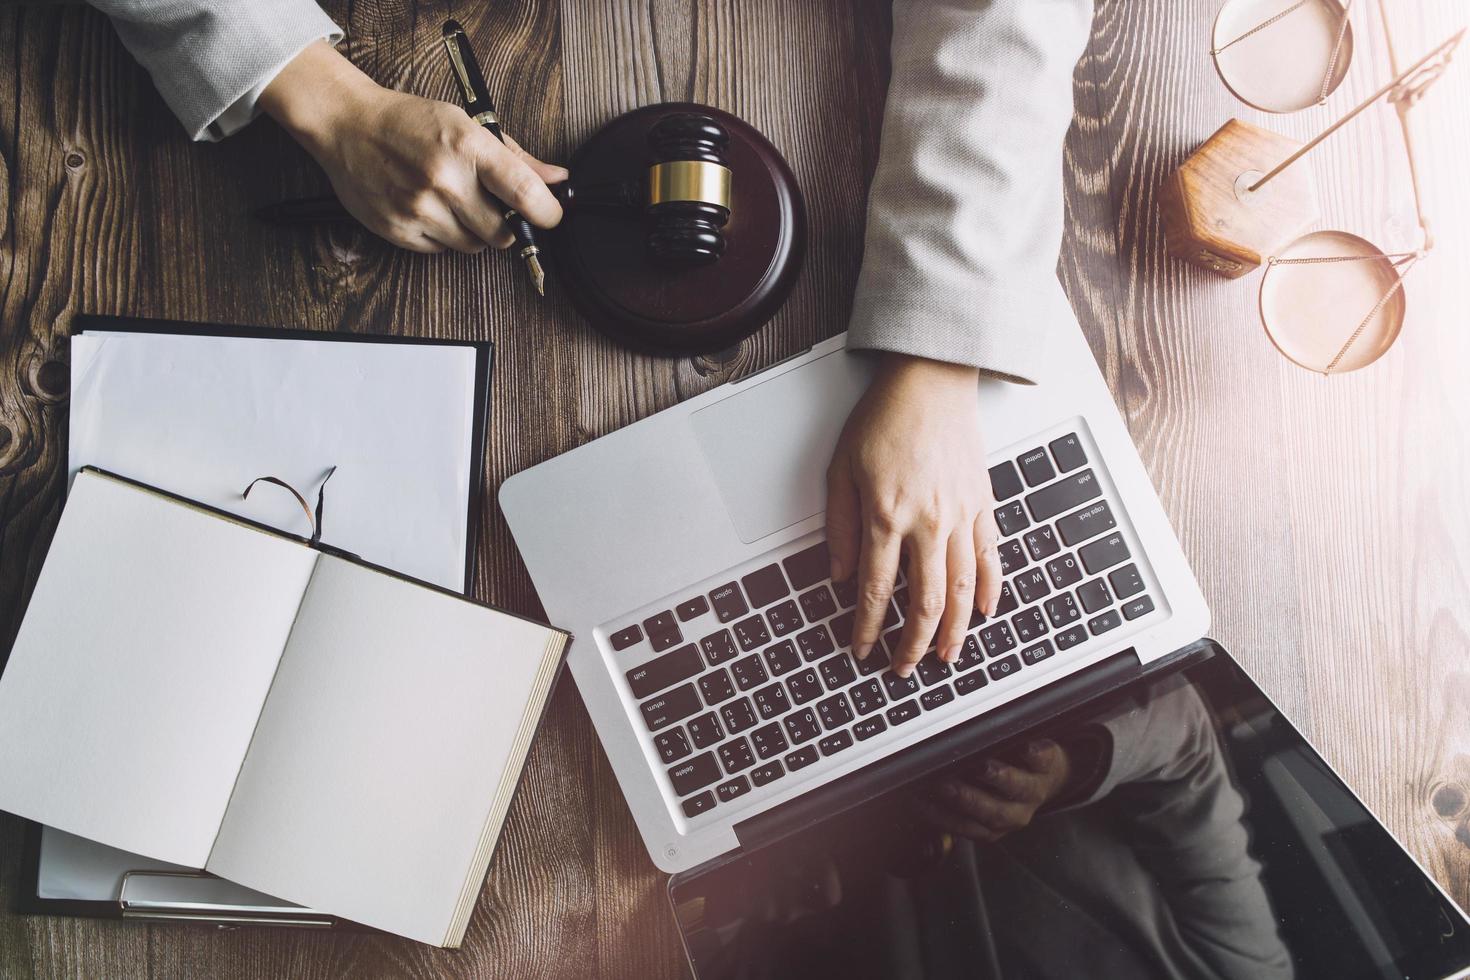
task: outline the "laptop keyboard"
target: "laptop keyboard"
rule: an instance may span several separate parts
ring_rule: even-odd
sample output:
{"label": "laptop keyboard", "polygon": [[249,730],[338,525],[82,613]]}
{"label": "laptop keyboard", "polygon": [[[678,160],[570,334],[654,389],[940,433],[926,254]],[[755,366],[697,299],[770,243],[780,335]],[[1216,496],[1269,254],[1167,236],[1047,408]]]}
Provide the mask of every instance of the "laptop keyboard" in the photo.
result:
{"label": "laptop keyboard", "polygon": [[907,679],[888,668],[902,630],[908,595],[901,575],[885,618],[882,639],[863,662],[850,656],[857,582],[833,583],[825,541],[784,549],[711,581],[641,619],[612,630],[606,637],[638,708],[639,721],[685,817],[694,819],[754,793],[780,791],[795,773],[839,765],[859,743],[879,747],[903,726],[934,712],[963,712],[966,698],[992,685],[1006,685],[1057,658],[1078,658],[1098,649],[1096,639],[1155,610],[1143,576],[1117,521],[1118,502],[1108,498],[1078,433],[1070,432],[990,467],[1005,584],[995,617],[973,613],[958,661],[946,665],[930,650]]}

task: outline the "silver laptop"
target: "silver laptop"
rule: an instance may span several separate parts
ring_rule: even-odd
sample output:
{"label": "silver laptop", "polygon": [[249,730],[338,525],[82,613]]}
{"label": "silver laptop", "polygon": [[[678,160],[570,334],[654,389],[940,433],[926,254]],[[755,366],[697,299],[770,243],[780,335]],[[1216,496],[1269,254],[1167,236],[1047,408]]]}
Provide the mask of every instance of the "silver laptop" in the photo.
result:
{"label": "silver laptop", "polygon": [[[757,835],[820,816],[802,801],[824,800],[862,774],[893,770],[875,765],[1020,699],[1038,699],[1065,678],[1071,691],[1120,657],[1144,667],[1194,642],[1208,631],[1208,609],[1080,329],[1072,322],[1054,330],[1046,376],[1035,386],[980,382],[1006,585],[997,616],[972,620],[963,654],[953,666],[928,656],[907,680],[886,669],[885,643],[860,665],[849,655],[853,591],[830,582],[823,538],[826,469],[841,426],[871,377],[871,356],[846,351],[840,336],[745,379],[722,386],[516,475],[503,484],[499,500],[550,620],[576,633],[569,664],[651,857],[666,872],[680,872],[731,853]],[[887,625],[892,638],[903,624],[902,580]]]}

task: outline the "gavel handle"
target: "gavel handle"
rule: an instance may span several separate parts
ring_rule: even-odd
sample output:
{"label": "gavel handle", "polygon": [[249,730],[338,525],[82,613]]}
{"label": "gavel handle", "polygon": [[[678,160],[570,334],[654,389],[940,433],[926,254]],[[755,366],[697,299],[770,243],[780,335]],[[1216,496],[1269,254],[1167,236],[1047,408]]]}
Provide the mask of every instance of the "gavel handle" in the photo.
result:
{"label": "gavel handle", "polygon": [[589,210],[642,212],[644,204],[642,183],[634,180],[617,180],[578,184],[570,181],[552,186],[552,191],[565,210]]}

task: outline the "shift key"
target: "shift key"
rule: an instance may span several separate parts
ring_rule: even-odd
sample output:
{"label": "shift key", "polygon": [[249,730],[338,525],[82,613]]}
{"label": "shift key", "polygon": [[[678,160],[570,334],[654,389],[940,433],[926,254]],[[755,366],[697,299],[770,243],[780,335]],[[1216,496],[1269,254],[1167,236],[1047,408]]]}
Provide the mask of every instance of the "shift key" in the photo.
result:
{"label": "shift key", "polygon": [[641,710],[650,731],[656,731],[693,714],[701,709],[701,702],[693,684],[685,684],[649,701],[641,705]]}
{"label": "shift key", "polygon": [[1074,475],[1070,475],[1026,496],[1026,503],[1035,521],[1048,520],[1063,512],[1081,505],[1101,495],[1101,488],[1092,470],[1088,469]]}
{"label": "shift key", "polygon": [[690,644],[658,657],[625,673],[634,696],[641,699],[671,685],[687,679],[702,671],[704,664],[695,646]]}

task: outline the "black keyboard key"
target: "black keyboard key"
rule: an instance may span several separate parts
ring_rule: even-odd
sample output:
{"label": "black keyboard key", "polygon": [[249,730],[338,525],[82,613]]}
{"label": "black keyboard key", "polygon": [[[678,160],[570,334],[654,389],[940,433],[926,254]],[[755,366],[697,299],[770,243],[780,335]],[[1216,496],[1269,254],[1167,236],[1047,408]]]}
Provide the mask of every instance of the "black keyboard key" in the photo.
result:
{"label": "black keyboard key", "polygon": [[980,612],[978,608],[971,608],[967,629],[973,630],[982,624],[986,620],[984,614]]}
{"label": "black keyboard key", "polygon": [[752,770],[749,774],[750,779],[756,787],[764,786],[785,775],[786,771],[779,760],[773,760]]}
{"label": "black keyboard key", "polygon": [[1067,588],[1074,584],[1081,579],[1083,573],[1073,554],[1067,554],[1048,561],[1045,567],[1053,585],[1059,589]]}
{"label": "black keyboard key", "polygon": [[666,610],[643,621],[643,628],[651,637],[656,634],[677,632],[678,628],[673,612]]}
{"label": "black keyboard key", "polygon": [[1062,541],[1069,546],[1088,540],[1114,528],[1117,524],[1107,500],[1100,500],[1057,520],[1056,527]]}
{"label": "black keyboard key", "polygon": [[1065,626],[1077,620],[1081,615],[1081,611],[1070,593],[1064,593],[1046,601],[1044,608],[1051,623],[1054,628]]}
{"label": "black keyboard key", "polygon": [[1018,608],[1018,603],[1012,590],[1008,582],[1002,586],[1001,594],[996,609],[996,616],[1004,616]]}
{"label": "black keyboard key", "polygon": [[1064,472],[1068,472],[1086,464],[1087,460],[1086,453],[1076,433],[1071,433],[1050,442],[1048,446],[1060,470]]}
{"label": "black keyboard key", "polygon": [[838,648],[846,649],[851,647],[855,614],[851,612],[847,612],[830,621],[831,634]]}
{"label": "black keyboard key", "polygon": [[1055,478],[1056,473],[1044,448],[1038,447],[1016,459],[1017,463],[1025,479],[1028,486],[1038,486]]}
{"label": "black keyboard key", "polygon": [[791,593],[778,564],[771,564],[748,574],[740,579],[752,608],[762,608],[783,598]]}
{"label": "black keyboard key", "polygon": [[1020,493],[1023,488],[1020,478],[1013,464],[1008,460],[989,468],[988,472],[992,486],[994,499],[998,502],[1002,502]]}
{"label": "black keyboard key", "polygon": [[777,717],[785,713],[791,706],[785,690],[781,683],[777,682],[756,690],[752,696],[757,712],[763,720]]}
{"label": "black keyboard key", "polygon": [[801,658],[791,640],[785,640],[766,649],[763,654],[773,676],[779,676],[801,667]]}
{"label": "black keyboard key", "polygon": [[816,626],[801,633],[796,637],[796,641],[806,661],[811,662],[825,657],[835,651],[836,646],[826,626]]}
{"label": "black keyboard key", "polygon": [[756,655],[750,655],[732,664],[730,669],[733,673],[736,684],[741,691],[749,691],[754,687],[765,682],[769,679],[760,656]]}
{"label": "black keyboard key", "polygon": [[698,695],[693,684],[685,684],[643,703],[640,707],[646,724],[650,731],[655,731],[682,720],[698,711],[702,706]]}
{"label": "black keyboard key", "polygon": [[682,623],[695,619],[709,611],[708,600],[703,596],[696,596],[677,605],[675,611],[678,618]]}
{"label": "black keyboard key", "polygon": [[1002,573],[1008,576],[1026,566],[1029,561],[1025,554],[1020,540],[1012,539],[1001,542],[998,546],[998,551]]}
{"label": "black keyboard key", "polygon": [[759,615],[755,615],[734,624],[733,628],[736,639],[743,650],[749,651],[769,643],[771,638],[768,632],[763,618]]}
{"label": "black keyboard key", "polygon": [[845,749],[853,744],[853,737],[847,730],[834,732],[823,738],[818,744],[823,756],[830,756]]}
{"label": "black keyboard key", "polygon": [[983,688],[988,682],[986,675],[982,670],[960,676],[954,683],[954,687],[957,693],[962,696]]}
{"label": "black keyboard key", "polygon": [[721,630],[703,638],[700,642],[707,663],[712,667],[720,665],[737,656],[739,652],[729,630]]}
{"label": "black keyboard key", "polygon": [[784,760],[788,770],[794,772],[806,767],[818,760],[819,754],[815,747],[808,746],[797,750],[785,756]]}
{"label": "black keyboard key", "polygon": [[753,727],[758,721],[748,698],[741,698],[740,700],[726,704],[720,709],[720,713],[729,734],[734,735]]}
{"label": "black keyboard key", "polygon": [[782,637],[799,629],[805,624],[802,618],[796,600],[788,600],[769,609],[766,614],[771,634],[776,637]]}
{"label": "black keyboard key", "polygon": [[1033,666],[1054,655],[1055,650],[1049,641],[1044,640],[1032,646],[1023,649],[1019,654],[1023,662],[1028,666]]}
{"label": "black keyboard key", "polygon": [[1153,611],[1155,607],[1151,598],[1145,595],[1125,603],[1122,607],[1123,616],[1128,620],[1133,620]]}
{"label": "black keyboard key", "polygon": [[1017,656],[1013,654],[988,664],[986,669],[991,679],[998,681],[1003,679],[1011,674],[1020,670],[1021,665]]}
{"label": "black keyboard key", "polygon": [[887,724],[881,716],[863,719],[853,726],[852,731],[858,741],[862,741],[881,733],[887,729]]}
{"label": "black keyboard key", "polygon": [[1032,559],[1039,561],[1057,553],[1061,546],[1051,526],[1043,525],[1026,532],[1023,538],[1026,547]]}
{"label": "black keyboard key", "polygon": [[1121,625],[1121,618],[1116,610],[1110,610],[1088,620],[1088,629],[1096,636],[1111,630]]}
{"label": "black keyboard key", "polygon": [[888,702],[883,692],[881,683],[876,677],[853,687],[848,693],[855,708],[859,715],[867,715],[883,707]]}
{"label": "black keyboard key", "polygon": [[1058,632],[1052,638],[1059,650],[1064,651],[1086,640],[1088,636],[1086,629],[1080,623]]}
{"label": "black keyboard key", "polygon": [[1083,546],[1077,552],[1083,566],[1090,574],[1095,574],[1127,560],[1131,555],[1121,532],[1115,532]]}
{"label": "black keyboard key", "polygon": [[1015,639],[1008,625],[1003,622],[997,622],[981,630],[979,634],[980,643],[984,648],[987,655],[991,658],[998,657],[1015,647]]}
{"label": "black keyboard key", "polygon": [[885,716],[891,725],[897,726],[920,716],[921,710],[915,698],[894,705],[887,709]]}
{"label": "black keyboard key", "polygon": [[919,700],[923,710],[932,710],[954,700],[955,695],[949,684],[924,691],[920,696]]}
{"label": "black keyboard key", "polygon": [[869,676],[887,668],[891,662],[883,644],[879,643],[873,647],[865,658],[855,661],[858,673],[862,676]]}
{"label": "black keyboard key", "polygon": [[711,711],[689,721],[687,726],[695,748],[704,749],[721,741],[726,736],[715,713]]}
{"label": "black keyboard key", "polygon": [[845,582],[832,582],[832,589],[840,607],[844,609],[851,609],[856,606],[858,582],[854,573]]}
{"label": "black keyboard key", "polygon": [[1025,499],[1032,516],[1038,522],[1045,521],[1090,501],[1101,495],[1101,487],[1092,470],[1088,469],[1073,475],[1064,477],[1059,481],[1027,495]]}
{"label": "black keyboard key", "polygon": [[994,513],[998,528],[1003,536],[1009,537],[1019,533],[1031,525],[1020,502],[1016,501],[997,508]]}
{"label": "black keyboard key", "polygon": [[845,695],[839,692],[817,703],[818,713],[826,729],[830,730],[844,726],[853,719],[852,709]]}
{"label": "black keyboard key", "polygon": [[1106,607],[1112,602],[1112,598],[1103,580],[1099,578],[1085,584],[1077,589],[1077,594],[1084,610],[1090,613],[1095,612]]}
{"label": "black keyboard key", "polygon": [[1010,622],[1019,641],[1024,644],[1029,643],[1042,636],[1048,631],[1048,626],[1040,609],[1036,607],[1031,607],[1012,617]]}
{"label": "black keyboard key", "polygon": [[727,802],[745,794],[750,788],[749,780],[744,776],[739,776],[716,787],[715,792],[720,802]]}
{"label": "black keyboard key", "polygon": [[822,732],[815,713],[811,708],[805,708],[784,718],[782,723],[792,743],[796,745],[800,745],[818,736]]}
{"label": "black keyboard key", "polygon": [[809,668],[788,678],[786,682],[793,701],[799,705],[811,701],[825,693],[815,669]]}
{"label": "black keyboard key", "polygon": [[954,664],[956,670],[962,672],[968,671],[982,664],[985,656],[974,633],[966,636],[959,655]]}
{"label": "black keyboard key", "polygon": [[683,801],[683,810],[687,817],[693,817],[708,811],[715,806],[715,798],[711,792],[706,791]]}
{"label": "black keyboard key", "polygon": [[911,675],[906,678],[900,677],[892,671],[887,671],[882,676],[882,680],[887,691],[889,699],[893,701],[898,701],[915,693],[919,690],[919,684],[917,678]]}
{"label": "black keyboard key", "polygon": [[831,571],[831,562],[827,544],[824,540],[783,559],[782,563],[793,587],[798,591],[806,590],[811,586],[828,578]]}
{"label": "black keyboard key", "polygon": [[802,611],[809,622],[819,622],[837,613],[837,605],[830,589],[825,585],[821,585],[801,594],[799,598]]}
{"label": "black keyboard key", "polygon": [[1110,573],[1108,579],[1115,595],[1119,599],[1126,599],[1141,592],[1145,587],[1136,565],[1129,564]]}
{"label": "black keyboard key", "polygon": [[635,624],[611,634],[609,641],[615,651],[621,651],[640,642],[643,638],[643,634],[639,625]]}
{"label": "black keyboard key", "polygon": [[717,588],[708,594],[717,617],[721,623],[728,623],[746,614],[749,610],[737,584],[732,582]]}
{"label": "black keyboard key", "polygon": [[841,653],[822,661],[819,668],[829,690],[836,690],[842,688],[856,679],[856,673],[850,656],[845,653]]}
{"label": "black keyboard key", "polygon": [[719,780],[722,775],[713,753],[707,752],[667,770],[670,780],[676,794],[680,796],[686,796]]}
{"label": "black keyboard key", "polygon": [[1013,585],[1022,602],[1027,604],[1036,602],[1050,593],[1051,589],[1045,576],[1040,568],[1033,568],[1018,575],[1013,581]]}
{"label": "black keyboard key", "polygon": [[774,722],[754,730],[749,737],[756,753],[760,759],[767,759],[784,751],[790,746],[779,723]]}
{"label": "black keyboard key", "polygon": [[640,700],[658,691],[694,676],[704,669],[704,664],[692,643],[627,671],[625,675],[634,696]]}
{"label": "black keyboard key", "polygon": [[915,673],[926,686],[936,685],[953,674],[950,666],[937,658],[932,652],[921,658],[916,667]]}
{"label": "black keyboard key", "polygon": [[701,677],[698,682],[703,697],[706,704],[713,706],[734,696],[735,692],[728,671],[722,668],[714,672]]}
{"label": "black keyboard key", "polygon": [[891,600],[886,609],[884,619],[879,630],[885,630],[898,625],[902,620],[902,614],[896,605]]}
{"label": "black keyboard key", "polygon": [[666,764],[672,763],[688,755],[691,749],[687,736],[682,728],[675,728],[658,734],[654,739],[654,743],[662,761]]}
{"label": "black keyboard key", "polygon": [[749,744],[745,738],[738,738],[719,746],[718,753],[727,774],[733,775],[744,770],[755,763],[755,759]]}

